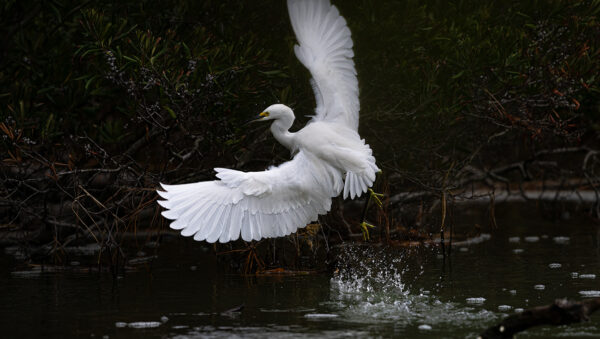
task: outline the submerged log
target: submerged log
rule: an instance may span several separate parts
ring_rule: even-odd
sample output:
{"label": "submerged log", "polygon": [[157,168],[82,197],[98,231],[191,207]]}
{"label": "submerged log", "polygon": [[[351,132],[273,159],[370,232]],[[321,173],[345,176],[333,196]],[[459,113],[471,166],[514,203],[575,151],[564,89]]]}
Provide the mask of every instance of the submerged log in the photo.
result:
{"label": "submerged log", "polygon": [[521,313],[512,315],[506,318],[499,324],[489,328],[478,337],[482,339],[512,338],[516,333],[524,331],[529,328],[542,325],[565,325],[589,320],[589,316],[594,312],[600,308],[600,298],[594,298],[585,300],[580,302],[570,301],[566,299],[557,299],[552,305],[540,306],[525,310]]}

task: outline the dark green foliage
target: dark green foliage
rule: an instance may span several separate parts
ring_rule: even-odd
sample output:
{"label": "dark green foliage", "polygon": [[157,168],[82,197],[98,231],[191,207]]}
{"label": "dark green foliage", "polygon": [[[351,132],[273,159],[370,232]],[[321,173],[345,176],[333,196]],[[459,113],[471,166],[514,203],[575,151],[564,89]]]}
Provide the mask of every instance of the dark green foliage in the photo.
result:
{"label": "dark green foliage", "polygon": [[215,146],[234,139],[231,124],[237,124],[256,112],[269,96],[272,101],[285,86],[277,87],[277,78],[285,75],[270,58],[269,48],[257,40],[255,32],[242,29],[244,8],[231,2],[141,1],[116,3],[111,1],[91,2],[22,1],[5,3],[2,14],[4,35],[0,82],[0,109],[3,118],[10,116],[16,122],[12,128],[23,129],[25,136],[45,142],[55,142],[65,136],[84,133],[101,142],[121,147],[141,136],[145,126],[159,126],[163,128],[178,125],[198,133],[212,132],[206,143],[218,142]]}
{"label": "dark green foliage", "polygon": [[43,253],[56,254],[76,237],[92,238],[106,248],[113,264],[121,254],[117,249],[123,232],[136,229],[140,219],[145,226],[160,226],[160,219],[151,220],[147,212],[157,211],[155,190],[159,181],[172,183],[209,178],[215,165],[231,165],[235,160],[231,149],[244,149],[247,131],[238,128],[249,118],[290,90],[286,73],[260,35],[262,30],[249,29],[249,13],[261,14],[261,5],[247,6],[236,1],[124,1],[15,1],[2,4],[1,22],[0,93],[0,126],[2,154],[2,223],[11,227],[26,225],[39,232],[30,240],[43,245]]}
{"label": "dark green foliage", "polygon": [[600,70],[600,23],[597,18],[600,8],[600,1],[512,1],[492,2],[470,1],[402,1],[376,2],[368,0],[339,4],[349,21],[357,46],[356,60],[361,86],[361,130],[378,154],[378,158],[388,170],[403,176],[422,188],[441,187],[447,169],[451,167],[457,175],[468,165],[487,167],[527,158],[540,149],[565,146],[597,145],[600,87],[597,74]]}

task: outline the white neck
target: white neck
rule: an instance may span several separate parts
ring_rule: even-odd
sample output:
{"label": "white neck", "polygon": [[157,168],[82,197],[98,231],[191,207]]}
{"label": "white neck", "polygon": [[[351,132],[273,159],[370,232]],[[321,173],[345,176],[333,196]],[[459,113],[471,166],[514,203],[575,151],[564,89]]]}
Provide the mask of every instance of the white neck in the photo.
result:
{"label": "white neck", "polygon": [[287,114],[277,119],[272,123],[271,128],[272,133],[276,140],[291,151],[293,152],[295,151],[294,138],[294,133],[289,132],[289,129],[292,125],[295,118],[293,114],[290,109],[290,114]]}

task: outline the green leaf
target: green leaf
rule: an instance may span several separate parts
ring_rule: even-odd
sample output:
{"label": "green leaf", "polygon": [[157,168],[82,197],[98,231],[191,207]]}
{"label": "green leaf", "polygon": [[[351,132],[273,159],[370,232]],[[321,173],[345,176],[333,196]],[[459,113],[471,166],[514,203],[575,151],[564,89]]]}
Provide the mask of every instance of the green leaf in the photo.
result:
{"label": "green leaf", "polygon": [[176,113],[169,107],[170,106],[165,105],[163,107],[169,114],[173,119],[177,119]]}
{"label": "green leaf", "polygon": [[94,79],[95,80],[98,77],[94,75],[95,76],[93,76],[89,79],[87,80],[85,86],[83,87],[87,90],[90,85]]}
{"label": "green leaf", "polygon": [[461,77],[464,73],[465,72],[464,70],[452,76],[451,79],[457,79]]}

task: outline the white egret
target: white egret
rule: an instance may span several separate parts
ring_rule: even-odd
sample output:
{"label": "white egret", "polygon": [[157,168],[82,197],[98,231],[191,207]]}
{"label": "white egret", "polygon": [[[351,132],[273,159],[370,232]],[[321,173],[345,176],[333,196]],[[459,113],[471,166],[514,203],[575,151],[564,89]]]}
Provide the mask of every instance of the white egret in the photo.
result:
{"label": "white egret", "polygon": [[[370,189],[379,170],[370,148],[358,135],[359,111],[358,83],[353,58],[351,34],[345,20],[328,0],[287,0],[290,19],[299,44],[294,47],[296,56],[312,75],[311,81],[316,99],[315,115],[305,127],[295,133],[289,131],[295,118],[293,110],[283,104],[276,104],[268,107],[257,117],[256,121],[272,121],[271,130],[274,137],[294,155],[292,160],[262,172],[246,172],[215,167],[219,180],[177,185],[162,185],[164,191],[157,192],[164,199],[157,202],[166,209],[162,214],[166,219],[174,220],[169,227],[180,231],[183,236],[193,236],[196,241],[219,242],[223,243],[241,238],[246,241],[288,235],[305,226],[330,210],[332,199],[343,191],[344,198],[355,198],[368,191],[374,194]],[[370,226],[363,221],[362,228]]]}

